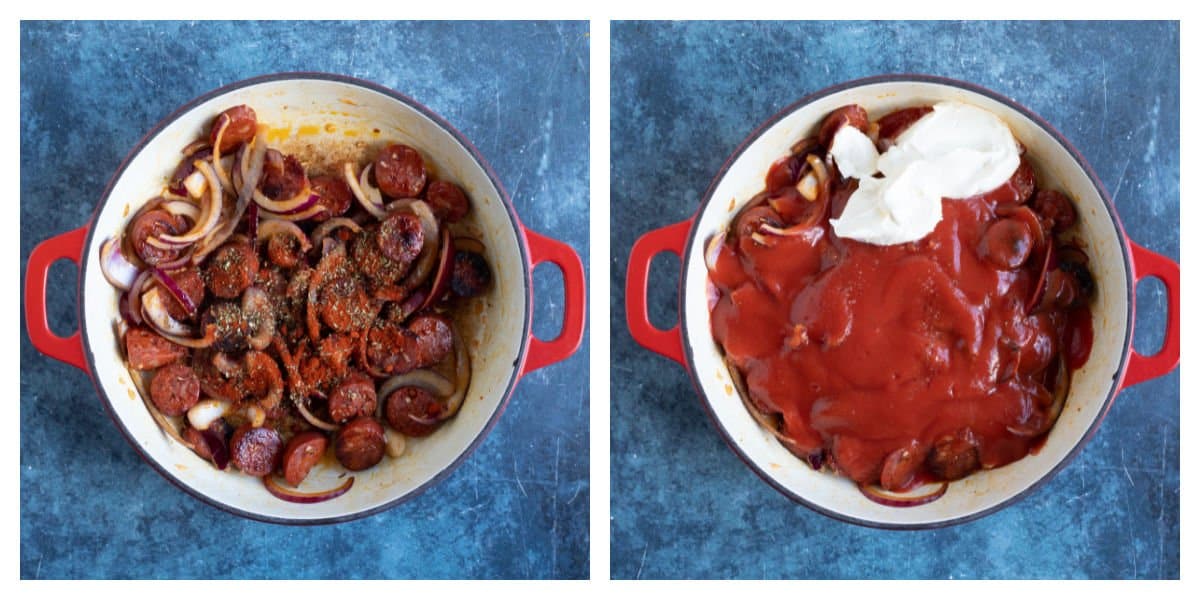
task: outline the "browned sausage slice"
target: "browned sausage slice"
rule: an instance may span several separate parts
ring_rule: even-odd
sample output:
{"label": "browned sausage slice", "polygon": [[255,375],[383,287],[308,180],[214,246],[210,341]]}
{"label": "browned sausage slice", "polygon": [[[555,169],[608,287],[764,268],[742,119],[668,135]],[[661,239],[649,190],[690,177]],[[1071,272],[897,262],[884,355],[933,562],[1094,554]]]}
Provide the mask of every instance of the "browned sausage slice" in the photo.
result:
{"label": "browned sausage slice", "polygon": [[359,326],[365,326],[369,317],[370,299],[356,277],[340,277],[326,284],[321,290],[318,303],[318,308],[323,322],[335,331],[346,332]]}
{"label": "browned sausage slice", "polygon": [[326,176],[318,176],[312,178],[310,183],[312,191],[321,198],[317,201],[327,210],[311,218],[315,222],[321,222],[333,217],[345,214],[349,209],[353,199],[352,192],[344,179]]}
{"label": "browned sausage slice", "polygon": [[217,115],[212,124],[209,136],[211,144],[215,145],[218,134],[224,124],[228,122],[222,135],[220,149],[222,153],[235,149],[242,144],[249,141],[255,137],[257,125],[257,119],[255,111],[247,105],[240,105],[229,108]]}
{"label": "browned sausage slice", "polygon": [[449,322],[445,317],[430,315],[424,315],[413,318],[407,329],[391,324],[373,328],[368,332],[367,357],[372,366],[390,374],[399,374],[434,365],[443,360],[453,348],[453,335]]}
{"label": "browned sausage slice", "polygon": [[486,260],[479,254],[467,251],[456,251],[454,259],[452,275],[450,284],[452,292],[461,297],[474,297],[486,292],[491,282],[491,272]]}
{"label": "browned sausage slice", "polygon": [[354,418],[373,414],[376,409],[376,392],[372,378],[362,373],[355,372],[346,377],[337,386],[329,397],[329,415],[335,422],[342,423]]}
{"label": "browned sausage slice", "polygon": [[429,391],[416,387],[402,387],[391,393],[386,400],[385,414],[388,424],[397,431],[410,437],[426,437],[440,427],[442,421],[440,417],[444,409],[443,405]]}
{"label": "browned sausage slice", "polygon": [[267,257],[270,263],[289,270],[299,264],[303,254],[300,243],[295,236],[287,233],[277,233],[267,238]]}
{"label": "browned sausage slice", "polygon": [[245,474],[260,477],[270,474],[280,461],[283,445],[279,433],[272,428],[244,425],[235,431],[230,443],[231,462]]}
{"label": "browned sausage slice", "polygon": [[1008,270],[1017,269],[1027,261],[1032,251],[1034,241],[1033,233],[1025,222],[1016,219],[1004,218],[991,223],[988,227],[979,243],[978,254],[997,268]]}
{"label": "browned sausage slice", "polygon": [[174,363],[161,368],[154,374],[150,389],[151,399],[160,412],[167,416],[181,416],[199,401],[200,389],[199,379],[191,368],[181,363]]}
{"label": "browned sausage slice", "polygon": [[944,481],[952,481],[964,478],[980,468],[977,442],[972,432],[968,429],[964,429],[952,434],[944,436],[937,441],[931,449],[926,459],[926,467],[934,475]]}
{"label": "browned sausage slice", "polygon": [[254,282],[259,270],[258,256],[249,244],[240,242],[232,242],[222,246],[209,258],[205,272],[209,288],[216,297],[229,299],[237,298]]}
{"label": "browned sausage slice", "polygon": [[295,435],[289,442],[283,452],[283,471],[286,482],[293,487],[300,485],[312,468],[319,462],[327,447],[327,440],[320,432],[309,431]]}
{"label": "browned sausage slice", "polygon": [[373,417],[363,416],[352,420],[339,431],[335,440],[335,455],[339,462],[349,470],[358,471],[367,469],[379,463],[382,459],[385,452],[386,444],[384,429]]}
{"label": "browned sausage slice", "polygon": [[298,159],[291,155],[285,155],[271,148],[266,152],[260,189],[264,195],[273,200],[285,200],[293,198],[303,190],[309,184],[305,169]]}
{"label": "browned sausage slice", "polygon": [[878,135],[880,147],[885,150],[892,145],[897,138],[915,122],[933,110],[932,106],[919,106],[901,109],[890,113],[880,118],[878,122],[879,130]]}
{"label": "browned sausage slice", "polygon": [[426,199],[432,211],[437,218],[452,223],[460,221],[469,213],[470,205],[468,198],[462,188],[455,184],[444,180],[437,180],[430,183],[426,192]]}
{"label": "browned sausage slice", "polygon": [[377,241],[379,232],[378,228],[372,227],[355,236],[350,244],[350,253],[351,263],[367,278],[375,285],[385,285],[397,282],[407,271],[411,263],[398,263],[390,259],[381,252]]}
{"label": "browned sausage slice", "polygon": [[426,171],[423,159],[415,149],[401,144],[395,144],[385,147],[374,162],[374,175],[381,192],[393,198],[414,198],[419,196],[425,187],[426,181]]}
{"label": "browned sausage slice", "polygon": [[1044,220],[1049,223],[1054,232],[1061,232],[1073,226],[1077,219],[1077,214],[1071,201],[1062,193],[1054,190],[1042,190],[1037,193],[1032,204],[1032,208]]}
{"label": "browned sausage slice", "polygon": [[243,312],[239,303],[223,301],[211,303],[201,316],[201,326],[207,331],[208,325],[214,325],[216,338],[213,348],[221,352],[239,352],[245,350],[248,346],[248,339],[252,332],[250,325]]}
{"label": "browned sausage slice", "polygon": [[417,257],[425,242],[423,229],[419,218],[412,214],[403,213],[391,214],[380,223],[377,240],[380,249],[386,257],[399,263],[409,263]]}
{"label": "browned sausage slice", "polygon": [[137,218],[130,226],[130,242],[135,253],[147,264],[156,265],[174,260],[181,254],[182,249],[164,249],[148,244],[147,239],[151,237],[158,237],[164,234],[176,235],[182,233],[184,225],[182,217],[177,218],[165,210],[161,209],[154,209],[146,212]]}
{"label": "browned sausage slice", "polygon": [[182,436],[184,440],[191,444],[196,454],[206,460],[212,460],[212,451],[209,446],[203,435],[200,431],[190,427],[188,427],[183,430]]}
{"label": "browned sausage slice", "polygon": [[188,355],[188,349],[183,346],[174,343],[145,328],[133,327],[128,330],[124,337],[126,356],[131,368],[138,370],[149,370],[158,368],[184,358]]}
{"label": "browned sausage slice", "polygon": [[837,131],[844,125],[849,125],[865,132],[869,125],[869,119],[866,110],[861,106],[853,104],[840,107],[829,114],[822,123],[818,133],[818,143],[823,147],[828,149]]}

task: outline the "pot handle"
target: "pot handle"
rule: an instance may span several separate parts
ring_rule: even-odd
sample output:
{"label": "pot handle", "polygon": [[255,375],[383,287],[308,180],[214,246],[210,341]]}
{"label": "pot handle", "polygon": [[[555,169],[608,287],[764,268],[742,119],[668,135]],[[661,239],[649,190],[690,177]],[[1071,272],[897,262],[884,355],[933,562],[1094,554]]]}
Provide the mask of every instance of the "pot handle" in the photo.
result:
{"label": "pot handle", "polygon": [[563,274],[564,298],[564,313],[561,331],[556,339],[543,341],[530,334],[529,347],[524,366],[521,372],[522,377],[535,370],[566,359],[577,351],[581,343],[586,322],[586,283],[584,269],[579,255],[567,244],[536,233],[522,226],[530,251],[531,269],[544,262],[549,262],[557,266]]}
{"label": "pot handle", "polygon": [[1120,387],[1126,388],[1141,382],[1167,374],[1178,365],[1180,358],[1180,267],[1175,261],[1130,242],[1135,284],[1146,277],[1155,277],[1162,282],[1167,292],[1167,311],[1166,330],[1162,347],[1156,354],[1149,356],[1141,355],[1131,347],[1130,360]]}
{"label": "pot handle", "polygon": [[25,287],[25,319],[30,340],[39,352],[83,370],[87,371],[80,333],[77,329],[70,337],[61,337],[52,332],[48,322],[46,304],[46,285],[50,267],[57,260],[68,259],[79,265],[82,258],[82,251],[88,228],[85,226],[48,239],[37,245],[30,254],[27,264]]}
{"label": "pot handle", "polygon": [[671,225],[650,231],[639,238],[634,244],[631,250],[626,282],[626,317],[631,336],[642,346],[683,365],[684,360],[679,324],[668,330],[660,330],[650,322],[647,303],[649,269],[652,259],[659,253],[669,251],[681,257],[694,217]]}

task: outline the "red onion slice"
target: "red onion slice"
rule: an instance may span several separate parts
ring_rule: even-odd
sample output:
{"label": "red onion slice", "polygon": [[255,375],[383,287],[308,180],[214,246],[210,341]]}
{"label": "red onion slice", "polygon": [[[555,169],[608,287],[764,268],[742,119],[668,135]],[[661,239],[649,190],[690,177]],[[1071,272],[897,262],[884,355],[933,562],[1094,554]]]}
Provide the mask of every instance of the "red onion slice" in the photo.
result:
{"label": "red onion slice", "polygon": [[307,407],[306,402],[296,401],[294,404],[301,415],[309,424],[319,429],[327,431],[335,431],[339,428],[336,425],[326,422],[313,415]]}
{"label": "red onion slice", "polygon": [[392,377],[381,384],[377,396],[381,400],[385,399],[400,387],[417,387],[425,390],[439,397],[447,397],[454,393],[456,389],[455,384],[436,372],[428,369],[420,369]]}
{"label": "red onion slice", "polygon": [[205,429],[200,432],[211,453],[213,463],[218,469],[223,471],[227,469],[229,462],[229,453],[227,444],[223,435],[216,431],[209,429]]}
{"label": "red onion slice", "polygon": [[197,307],[193,301],[174,279],[169,276],[164,270],[155,266],[152,270],[154,276],[168,291],[175,300],[187,311],[190,316],[196,316],[197,312]]}
{"label": "red onion slice", "polygon": [[1054,257],[1055,251],[1053,243],[1046,245],[1043,261],[1041,268],[1036,281],[1024,308],[1027,315],[1032,314],[1041,302],[1043,296],[1047,285],[1047,275],[1054,263]]}
{"label": "red onion slice", "polygon": [[184,200],[173,200],[164,203],[162,206],[166,211],[175,216],[184,216],[191,219],[194,224],[199,218],[201,214],[200,206],[192,202]]}
{"label": "red onion slice", "polygon": [[457,236],[453,238],[456,251],[461,251],[470,252],[481,255],[486,254],[486,246],[479,240],[475,238],[463,236]]}
{"label": "red onion slice", "polygon": [[267,148],[266,137],[267,126],[259,124],[255,138],[251,143],[253,147],[251,154],[249,171],[239,193],[236,203],[226,221],[219,227],[215,228],[195,252],[193,263],[198,264],[212,251],[223,244],[233,233],[251,201],[254,186],[261,177],[263,165]]}
{"label": "red onion slice", "polygon": [[261,239],[268,240],[273,236],[279,234],[289,235],[293,237],[298,241],[303,252],[308,252],[313,246],[310,242],[308,237],[295,223],[279,218],[268,218],[263,220],[259,227],[259,231]]}
{"label": "red onion slice", "polygon": [[721,232],[712,236],[706,245],[705,256],[706,267],[711,274],[717,272],[717,262],[726,237],[725,232]]}
{"label": "red onion slice", "polygon": [[220,216],[220,209],[223,199],[223,189],[208,162],[198,160],[195,164],[198,170],[203,173],[209,184],[209,200],[201,214],[200,218],[189,232],[182,235],[164,234],[158,237],[162,242],[173,243],[190,243],[199,240],[216,227]]}
{"label": "red onion slice", "polygon": [[305,504],[322,502],[336,498],[346,493],[353,485],[355,479],[352,475],[336,488],[319,492],[301,492],[282,487],[274,479],[272,475],[266,475],[262,479],[266,488],[274,496],[285,501]]}
{"label": "red onion slice", "polygon": [[217,399],[207,399],[199,402],[186,412],[188,423],[195,429],[202,432],[208,429],[211,424],[228,413],[232,405],[229,401]]}
{"label": "red onion slice", "polygon": [[452,276],[454,264],[454,245],[448,228],[442,228],[441,235],[438,268],[429,292],[425,300],[417,310],[423,310],[443,297],[449,285]]}
{"label": "red onion slice", "polygon": [[158,288],[154,287],[142,295],[142,309],[143,317],[161,334],[173,336],[190,336],[195,333],[190,327],[177,321],[167,312],[165,303]]}
{"label": "red onion slice", "polygon": [[189,196],[197,199],[202,198],[207,188],[207,181],[204,176],[200,171],[194,171],[184,179],[182,183]]}
{"label": "red onion slice", "polygon": [[254,202],[264,209],[276,214],[296,214],[307,210],[317,203],[320,197],[307,186],[289,200],[276,201],[266,197],[260,190],[255,189],[253,193]]}
{"label": "red onion slice", "polygon": [[343,217],[335,217],[324,222],[315,229],[312,234],[312,245],[316,246],[335,229],[341,227],[346,227],[356,234],[361,233],[362,229],[358,224],[351,219]]}
{"label": "red onion slice", "polygon": [[192,142],[183,148],[181,152],[182,156],[190,156],[199,151],[211,147],[211,143],[205,138],[201,138]]}
{"label": "red onion slice", "polygon": [[[364,168],[360,177],[356,177],[354,173],[354,164],[348,162],[343,165],[343,176],[358,202],[372,215],[378,219],[382,219],[386,214],[381,196],[377,190],[368,184],[369,172],[374,164],[370,164]],[[372,193],[368,196],[368,188]]]}
{"label": "red onion slice", "polygon": [[872,501],[885,506],[900,508],[906,508],[918,506],[930,503],[942,497],[948,489],[948,482],[941,482],[939,486],[932,492],[911,496],[903,496],[887,492],[873,485],[858,484],[858,488],[863,495]]}
{"label": "red onion slice", "polygon": [[247,233],[251,247],[257,244],[259,220],[258,208],[258,204],[250,204],[247,210],[247,218],[248,222]]}
{"label": "red onion slice", "polygon": [[138,268],[126,259],[122,251],[121,235],[107,240],[102,244],[100,251],[100,257],[102,273],[110,284],[122,290],[129,290],[140,274]]}
{"label": "red onion slice", "polygon": [[445,412],[443,418],[448,419],[456,415],[464,400],[471,381],[471,365],[469,353],[465,342],[459,333],[458,328],[452,325],[452,336],[455,352],[455,391],[447,400]]}
{"label": "red onion slice", "polygon": [[306,220],[316,216],[328,210],[317,202],[306,209],[300,212],[294,212],[286,214],[276,213],[268,211],[268,214],[271,219],[277,219],[297,222]]}

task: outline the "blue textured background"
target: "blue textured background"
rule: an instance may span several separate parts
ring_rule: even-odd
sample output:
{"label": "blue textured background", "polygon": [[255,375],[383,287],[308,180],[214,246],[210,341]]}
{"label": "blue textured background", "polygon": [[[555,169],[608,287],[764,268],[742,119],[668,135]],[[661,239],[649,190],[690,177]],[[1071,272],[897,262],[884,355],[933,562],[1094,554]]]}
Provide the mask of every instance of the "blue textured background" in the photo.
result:
{"label": "blue textured background", "polygon": [[[574,357],[524,378],[492,433],[454,474],[416,499],[373,517],[342,525],[298,529],[240,519],[191,498],[146,466],[107,417],[86,374],[36,353],[23,332],[21,343],[21,578],[270,578],[580,578],[588,575],[588,341]],[[86,224],[107,181],[129,149],[158,121],[200,93],[250,76],[281,71],[314,70],[357,76],[399,90],[439,113],[471,139],[495,169],[527,227],[571,244],[588,264],[588,32],[587,23],[23,23],[21,27],[21,264],[38,241]],[[551,266],[535,270],[535,333],[552,338],[561,323],[561,275]],[[51,323],[62,333],[76,327],[75,272],[66,262],[57,264],[50,280]]]}
{"label": "blue textured background", "polygon": [[[627,578],[1179,578],[1179,373],[1123,391],[1094,439],[1066,470],[1018,504],[967,525],[926,532],[883,531],[844,524],[798,506],[763,483],[730,452],[702,410],[685,372],[674,363],[637,347],[626,330],[624,310],[624,280],[630,246],[641,233],[690,217],[719,166],[758,124],[804,95],[846,80],[893,72],[919,72],[968,80],[1012,97],[1048,120],[1081,150],[1110,191],[1130,238],[1154,251],[1179,260],[1179,28],[1177,23],[614,23],[612,27],[612,359],[612,577]],[[650,317],[660,328],[676,321],[678,259],[657,258],[651,271]],[[1160,283],[1139,285],[1136,347],[1147,353],[1159,347],[1166,306]]]}

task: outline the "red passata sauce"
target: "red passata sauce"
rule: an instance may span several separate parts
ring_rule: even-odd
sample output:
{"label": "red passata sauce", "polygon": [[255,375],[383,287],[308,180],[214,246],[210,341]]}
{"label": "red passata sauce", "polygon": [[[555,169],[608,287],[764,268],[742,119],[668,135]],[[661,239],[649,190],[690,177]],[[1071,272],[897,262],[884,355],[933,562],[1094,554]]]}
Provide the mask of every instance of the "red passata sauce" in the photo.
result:
{"label": "red passata sauce", "polygon": [[[1038,210],[1041,193],[1025,160],[1009,182],[976,198],[942,201],[943,218],[932,233],[916,242],[882,247],[836,236],[828,221],[840,212],[857,181],[840,179],[832,162],[825,162],[829,174],[811,202],[796,190],[810,169],[803,155],[778,160],[767,176],[768,187],[746,206],[710,261],[712,333],[744,380],[751,407],[779,422],[777,434],[791,451],[802,457],[819,456],[857,483],[903,491],[923,482],[956,480],[975,471],[1009,464],[1037,449],[1060,412],[1070,371],[1085,363],[1091,346],[1091,314],[1087,303],[1093,286],[1084,254],[1058,238],[1074,221],[1073,205],[1068,220],[1057,197],[1042,203],[1057,212]],[[824,149],[810,142],[793,147],[824,158]],[[891,126],[888,134],[895,137],[902,128]]]}

